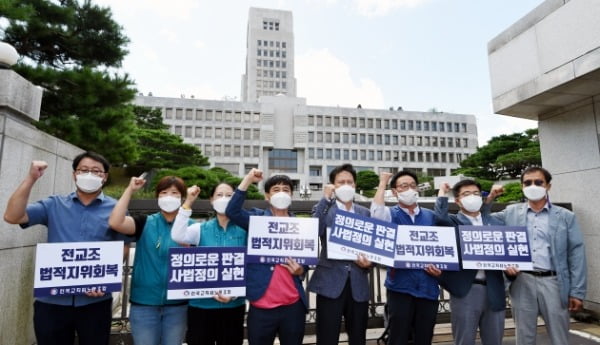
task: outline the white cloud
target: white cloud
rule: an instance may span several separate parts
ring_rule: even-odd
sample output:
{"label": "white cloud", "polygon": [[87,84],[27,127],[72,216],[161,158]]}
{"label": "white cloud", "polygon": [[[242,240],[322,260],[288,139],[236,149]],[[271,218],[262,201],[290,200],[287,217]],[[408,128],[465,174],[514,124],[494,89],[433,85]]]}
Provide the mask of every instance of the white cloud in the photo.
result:
{"label": "white cloud", "polygon": [[109,6],[115,9],[115,12],[126,13],[138,13],[142,10],[164,17],[172,18],[182,20],[189,20],[194,9],[197,9],[200,5],[202,1],[194,0],[171,0],[167,1],[161,0],[130,0],[126,1],[120,0],[96,0],[96,3],[103,6]]}
{"label": "white cloud", "polygon": [[430,0],[354,0],[353,5],[354,9],[360,14],[369,17],[384,16],[388,14],[394,10],[398,8],[407,7],[415,7],[420,5]]}
{"label": "white cloud", "polygon": [[537,127],[537,121],[522,119],[513,117],[491,114],[477,115],[478,129],[478,136],[479,146],[485,145],[491,137],[498,136],[504,134],[510,134],[524,131],[528,129]]}
{"label": "white cloud", "polygon": [[174,31],[169,29],[161,29],[159,33],[160,36],[164,38],[168,41],[174,43],[178,43],[179,41],[179,37],[177,33],[177,32]]}
{"label": "white cloud", "polygon": [[378,85],[372,80],[365,78],[356,81],[352,79],[349,66],[326,49],[321,50],[312,50],[302,55],[296,56],[297,96],[307,98],[307,104],[315,105],[340,106],[354,107],[361,103],[363,108],[369,108],[384,109],[383,93]]}

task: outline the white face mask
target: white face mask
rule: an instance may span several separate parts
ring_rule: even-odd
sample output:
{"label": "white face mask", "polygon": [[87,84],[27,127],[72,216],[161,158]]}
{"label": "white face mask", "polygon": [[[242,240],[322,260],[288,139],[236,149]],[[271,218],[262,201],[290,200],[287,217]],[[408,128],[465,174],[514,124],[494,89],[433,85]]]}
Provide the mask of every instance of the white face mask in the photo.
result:
{"label": "white face mask", "polygon": [[346,184],[343,185],[335,189],[335,194],[336,198],[345,203],[353,200],[355,192],[355,188],[350,185]]}
{"label": "white face mask", "polygon": [[214,199],[212,202],[213,209],[218,213],[220,214],[224,214],[231,197],[220,197],[222,198]]}
{"label": "white face mask", "polygon": [[91,173],[83,174],[76,175],[76,186],[82,191],[86,193],[93,193],[98,191],[102,186],[104,180],[100,177],[96,176]]}
{"label": "white face mask", "polygon": [[276,193],[270,197],[270,203],[274,208],[282,210],[286,209],[291,205],[291,201],[292,201],[291,197],[288,193],[284,192],[278,192]]}
{"label": "white face mask", "polygon": [[176,211],[181,205],[181,198],[170,196],[164,196],[158,198],[158,202],[159,208],[163,211],[167,213],[170,213]]}
{"label": "white face mask", "polygon": [[532,185],[524,188],[523,187],[523,192],[526,198],[531,201],[538,201],[542,199],[546,196],[546,188],[540,186]]}
{"label": "white face mask", "polygon": [[397,196],[398,201],[403,204],[408,206],[412,205],[416,203],[418,199],[418,193],[417,191],[412,189],[408,189],[408,190],[398,193]]}
{"label": "white face mask", "polygon": [[466,211],[471,212],[475,212],[479,211],[483,203],[481,196],[474,195],[470,195],[460,199],[460,202],[462,206]]}

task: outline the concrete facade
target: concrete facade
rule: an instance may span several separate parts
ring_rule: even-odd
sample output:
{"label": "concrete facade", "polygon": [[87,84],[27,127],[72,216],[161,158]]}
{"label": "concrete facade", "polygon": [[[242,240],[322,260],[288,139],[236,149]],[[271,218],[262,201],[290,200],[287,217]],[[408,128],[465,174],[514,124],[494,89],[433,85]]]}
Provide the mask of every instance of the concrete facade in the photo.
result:
{"label": "concrete facade", "polygon": [[295,77],[293,21],[292,12],[280,10],[250,7],[249,12],[247,30],[246,72],[242,77],[242,83],[241,100],[247,102],[257,101],[262,96],[272,96],[280,94],[296,97],[296,81]]}
{"label": "concrete facade", "polygon": [[[0,70],[0,155],[0,209],[4,212],[8,199],[28,172],[31,160],[44,160],[50,164],[44,175],[33,188],[30,200],[38,200],[52,194],[70,193],[75,188],[72,178],[71,160],[82,150],[36,129],[30,122],[38,120],[42,96],[42,90],[29,82],[11,70]],[[31,344],[35,342],[33,331],[33,279],[35,247],[38,242],[46,242],[47,237],[46,228],[41,226],[22,229],[18,226],[1,222],[0,251],[0,274],[2,281],[0,288],[0,344]]]}
{"label": "concrete facade", "polygon": [[584,233],[588,260],[588,289],[585,307],[600,313],[600,262],[594,258],[600,247],[600,236],[596,227],[600,220],[600,200],[595,197],[600,190],[598,183],[600,179],[600,34],[600,0],[547,0],[505,31],[489,42],[488,49],[494,111],[500,114],[538,120],[543,165],[553,174],[551,197],[554,201],[571,202]]}
{"label": "concrete facade", "polygon": [[441,176],[448,175],[459,166],[460,162],[476,151],[478,140],[475,116],[460,114],[313,106],[307,105],[304,98],[280,96],[262,96],[258,102],[240,102],[137,96],[134,104],[161,109],[164,123],[170,126],[172,133],[182,136],[184,141],[196,145],[209,159],[210,165],[225,168],[235,175],[243,176],[253,167],[261,168],[268,175],[276,173],[285,173],[296,183],[296,187],[306,187],[319,191],[328,181],[328,174],[336,166],[344,162],[352,162],[358,170],[366,170],[395,172],[400,169],[408,169],[431,176]]}

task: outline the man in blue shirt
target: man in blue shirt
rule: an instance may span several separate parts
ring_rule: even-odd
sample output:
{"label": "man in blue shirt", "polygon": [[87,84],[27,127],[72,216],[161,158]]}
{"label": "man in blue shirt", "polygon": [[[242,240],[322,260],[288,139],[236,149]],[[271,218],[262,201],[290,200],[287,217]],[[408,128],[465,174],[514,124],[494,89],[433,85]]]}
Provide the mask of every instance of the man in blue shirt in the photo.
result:
{"label": "man in blue shirt", "polygon": [[[105,158],[95,152],[84,152],[76,157],[73,162],[73,178],[78,189],[68,195],[53,195],[28,205],[28,200],[34,184],[41,178],[48,166],[45,161],[32,161],[28,174],[9,199],[3,220],[11,224],[19,224],[23,229],[38,224],[45,225],[48,229],[48,243],[65,242],[106,241],[126,240],[126,237],[111,230],[108,225],[108,218],[117,200],[103,195],[102,188],[108,177],[109,163]],[[37,298],[34,304],[34,328],[38,345],[54,344],[58,345],[73,344],[76,333],[79,339],[79,344],[92,344],[105,345],[109,343],[112,302],[112,295],[99,292],[90,292],[85,295],[57,296]]]}

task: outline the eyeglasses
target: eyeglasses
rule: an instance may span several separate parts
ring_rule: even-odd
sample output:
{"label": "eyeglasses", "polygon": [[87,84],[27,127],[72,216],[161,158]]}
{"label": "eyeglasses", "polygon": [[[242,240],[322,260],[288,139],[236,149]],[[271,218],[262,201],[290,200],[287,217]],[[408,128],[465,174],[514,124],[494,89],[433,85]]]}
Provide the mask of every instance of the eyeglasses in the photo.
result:
{"label": "eyeglasses", "polygon": [[416,183],[401,183],[403,184],[396,185],[396,189],[405,190],[409,188],[414,189],[418,188]]}
{"label": "eyeglasses", "polygon": [[105,174],[105,172],[98,169],[92,169],[83,168],[79,169],[76,169],[75,171],[77,175],[86,174],[90,173],[93,175],[101,177]]}
{"label": "eyeglasses", "polygon": [[524,180],[523,183],[524,186],[530,186],[533,184],[535,184],[537,186],[543,186],[545,183],[545,181],[540,179],[535,179],[537,180]]}
{"label": "eyeglasses", "polygon": [[481,196],[481,193],[478,191],[470,192],[472,191],[466,191],[464,192],[459,194],[459,195],[461,198],[473,195],[477,196]]}

